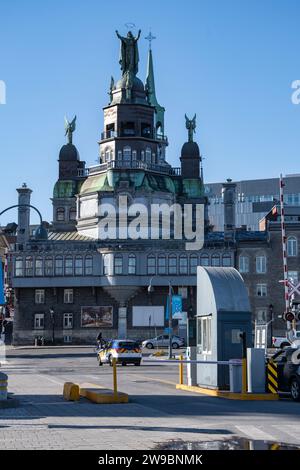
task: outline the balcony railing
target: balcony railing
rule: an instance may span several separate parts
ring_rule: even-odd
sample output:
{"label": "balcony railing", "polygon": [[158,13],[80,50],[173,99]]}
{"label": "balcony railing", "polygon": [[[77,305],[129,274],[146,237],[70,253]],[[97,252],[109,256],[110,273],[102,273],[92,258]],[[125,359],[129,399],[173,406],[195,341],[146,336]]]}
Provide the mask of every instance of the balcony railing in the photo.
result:
{"label": "balcony railing", "polygon": [[[135,161],[123,161],[113,160],[111,161],[92,166],[84,170],[86,172],[83,174],[78,174],[78,176],[86,176],[90,175],[104,172],[110,169],[138,169],[174,176],[181,176],[181,168],[179,167],[172,168],[172,167],[157,164],[147,163],[139,160]],[[83,170],[79,170],[80,173]]]}
{"label": "balcony railing", "polygon": [[167,136],[166,136],[162,134],[156,134],[153,138],[152,133],[144,133],[140,134],[134,131],[136,130],[132,129],[125,130],[127,129],[125,129],[121,131],[123,132],[112,131],[114,130],[107,131],[103,131],[101,134],[101,140],[106,140],[119,137],[120,138],[125,137],[125,138],[129,137],[133,138],[134,137],[139,137],[167,142],[168,140]]}

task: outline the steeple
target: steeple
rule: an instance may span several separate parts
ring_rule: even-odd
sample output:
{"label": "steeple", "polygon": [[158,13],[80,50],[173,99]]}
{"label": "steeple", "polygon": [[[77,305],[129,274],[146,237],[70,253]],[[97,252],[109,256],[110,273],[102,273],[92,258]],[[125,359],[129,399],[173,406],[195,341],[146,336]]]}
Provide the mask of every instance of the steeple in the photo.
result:
{"label": "steeple", "polygon": [[165,108],[160,105],[157,100],[155,88],[155,83],[153,61],[152,50],[151,43],[153,39],[156,39],[150,31],[149,35],[146,38],[149,42],[148,60],[147,67],[147,73],[145,87],[147,95],[147,100],[150,105],[155,107],[156,115],[156,129],[160,134],[164,135],[164,116]]}

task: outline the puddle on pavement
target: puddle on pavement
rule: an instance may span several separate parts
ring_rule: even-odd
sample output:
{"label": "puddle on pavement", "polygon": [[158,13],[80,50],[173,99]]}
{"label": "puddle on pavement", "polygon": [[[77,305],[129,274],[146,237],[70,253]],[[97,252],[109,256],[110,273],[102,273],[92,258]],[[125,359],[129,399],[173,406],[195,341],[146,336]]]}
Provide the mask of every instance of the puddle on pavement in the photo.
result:
{"label": "puddle on pavement", "polygon": [[277,442],[258,440],[250,440],[246,438],[237,437],[233,437],[228,439],[213,441],[195,441],[171,440],[158,445],[155,449],[160,450],[231,450],[300,450],[300,446]]}

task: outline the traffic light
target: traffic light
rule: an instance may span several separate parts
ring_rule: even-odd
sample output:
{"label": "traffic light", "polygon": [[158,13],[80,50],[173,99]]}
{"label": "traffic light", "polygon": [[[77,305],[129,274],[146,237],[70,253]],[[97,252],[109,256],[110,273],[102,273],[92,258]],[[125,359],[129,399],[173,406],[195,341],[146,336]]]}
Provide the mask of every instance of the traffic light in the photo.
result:
{"label": "traffic light", "polygon": [[295,317],[294,312],[293,314],[290,310],[289,312],[285,312],[283,315],[283,320],[291,322],[295,319]]}

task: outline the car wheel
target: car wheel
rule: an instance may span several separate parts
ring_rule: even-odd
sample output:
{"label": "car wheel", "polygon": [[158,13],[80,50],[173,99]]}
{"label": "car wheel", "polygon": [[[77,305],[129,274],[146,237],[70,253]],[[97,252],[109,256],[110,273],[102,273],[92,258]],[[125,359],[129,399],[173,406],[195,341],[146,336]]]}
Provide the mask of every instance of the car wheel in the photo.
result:
{"label": "car wheel", "polygon": [[139,362],[133,364],[136,366],[140,366],[141,364],[140,360]]}
{"label": "car wheel", "polygon": [[113,364],[113,359],[112,361],[113,358],[110,354],[109,359],[109,364],[112,368]]}
{"label": "car wheel", "polygon": [[174,343],[176,342],[172,343],[172,348],[174,349],[178,349],[179,347],[178,343]]}
{"label": "car wheel", "polygon": [[126,366],[127,364],[128,363],[122,362],[122,366]]}
{"label": "car wheel", "polygon": [[287,346],[290,346],[290,343],[286,342],[282,342],[284,343],[281,343],[280,348],[282,349]]}
{"label": "car wheel", "polygon": [[153,347],[154,347],[152,343],[147,343],[146,346],[147,349],[153,349]]}
{"label": "car wheel", "polygon": [[98,365],[100,366],[104,365],[103,364],[99,358],[98,360]]}
{"label": "car wheel", "polygon": [[293,378],[295,379],[292,379],[290,388],[291,392],[292,399],[295,401],[300,401],[300,382],[297,378]]}

